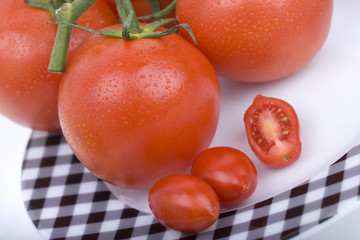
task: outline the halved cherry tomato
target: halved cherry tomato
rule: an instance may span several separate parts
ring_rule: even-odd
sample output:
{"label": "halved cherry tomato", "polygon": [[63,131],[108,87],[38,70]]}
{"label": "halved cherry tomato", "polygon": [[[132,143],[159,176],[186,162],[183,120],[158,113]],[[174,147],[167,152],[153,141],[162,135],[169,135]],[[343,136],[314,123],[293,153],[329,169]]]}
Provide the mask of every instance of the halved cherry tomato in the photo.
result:
{"label": "halved cherry tomato", "polygon": [[205,181],[193,176],[182,174],[178,174],[176,175],[171,175],[161,179],[154,184],[149,193],[149,206],[153,213],[160,223],[166,227],[183,232],[198,232],[206,229],[212,225],[217,219],[219,215],[220,209],[219,199],[214,191]]}
{"label": "halved cherry tomato", "polygon": [[260,160],[269,166],[276,168],[281,168],[295,161],[300,157],[301,149],[299,122],[296,112],[291,105],[284,101],[279,99],[258,95],[246,112],[244,118],[246,129],[247,137],[251,148]]}
{"label": "halved cherry tomato", "polygon": [[250,196],[255,191],[257,183],[257,171],[252,161],[242,152],[234,148],[228,147],[216,147],[205,150],[196,156],[193,162],[191,170],[191,175],[201,178],[209,184],[216,192],[220,200],[222,207],[233,207],[239,204]]}

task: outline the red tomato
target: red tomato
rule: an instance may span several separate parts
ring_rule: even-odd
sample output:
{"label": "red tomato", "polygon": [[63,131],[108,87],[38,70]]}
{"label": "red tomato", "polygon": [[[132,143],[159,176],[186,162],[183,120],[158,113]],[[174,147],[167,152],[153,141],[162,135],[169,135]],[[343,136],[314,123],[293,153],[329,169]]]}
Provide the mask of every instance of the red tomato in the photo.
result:
{"label": "red tomato", "polygon": [[[323,45],[328,33],[332,15],[333,5],[333,0],[315,0],[309,1],[289,0],[285,1],[273,0],[243,0],[239,1],[229,0],[178,0],[177,4],[176,15],[180,23],[187,23],[191,28],[198,42],[197,46],[208,58],[213,64],[218,74],[225,78],[237,81],[250,82],[264,82],[283,78],[297,71],[310,61]],[[190,41],[192,41],[188,34],[181,30],[182,34]]]}
{"label": "red tomato", "polygon": [[300,156],[301,150],[300,131],[298,118],[296,113],[290,104],[282,100],[258,95],[252,104],[247,110],[245,114],[244,119],[248,141],[251,148],[260,160],[269,166],[276,168],[281,168],[297,160]]}
{"label": "red tomato", "polygon": [[193,162],[191,170],[191,175],[201,178],[209,184],[216,192],[220,200],[222,207],[234,207],[252,195],[256,188],[257,182],[257,171],[252,161],[242,152],[234,148],[226,147],[215,147],[205,150],[196,156]]}
{"label": "red tomato", "polygon": [[149,206],[153,213],[160,223],[166,227],[183,232],[199,232],[204,230],[211,226],[218,218],[220,210],[220,205],[218,197],[212,188],[204,181],[193,176],[180,174],[176,175],[171,175],[161,179],[154,184],[149,193]]}
{"label": "red tomato", "polygon": [[[0,109],[0,113],[20,124],[34,129],[45,130],[56,130],[60,128],[57,110],[57,99],[59,83],[62,75],[48,72],[47,70],[56,34],[57,25],[45,24],[48,22],[54,22],[49,12],[26,5],[23,0],[2,0],[0,6],[0,11],[5,20],[0,22]],[[78,21],[78,25],[85,25],[95,29],[107,26],[117,22],[117,18],[105,2],[101,1],[97,1]],[[75,28],[72,36],[68,59],[70,58],[75,48],[86,38],[90,36],[90,34]]]}
{"label": "red tomato", "polygon": [[[192,158],[198,153],[210,145],[216,129],[219,115],[220,101],[219,83],[215,71],[206,57],[191,44],[175,34],[160,38],[142,39],[128,41],[123,39],[94,36],[79,47],[69,65],[60,85],[59,104],[59,114],[63,132],[68,142],[79,160],[100,178],[120,187],[135,189],[148,189],[156,180],[169,174],[182,173],[189,170]],[[120,25],[111,27],[121,29]]]}
{"label": "red tomato", "polygon": [[[132,0],[132,5],[133,3],[134,10],[137,16],[142,16],[151,15],[152,13],[150,6],[147,0]],[[160,8],[163,9],[170,4],[173,0],[161,0],[159,1],[160,5]],[[106,0],[112,8],[116,10],[116,5],[115,0]],[[174,14],[173,15],[174,17]]]}

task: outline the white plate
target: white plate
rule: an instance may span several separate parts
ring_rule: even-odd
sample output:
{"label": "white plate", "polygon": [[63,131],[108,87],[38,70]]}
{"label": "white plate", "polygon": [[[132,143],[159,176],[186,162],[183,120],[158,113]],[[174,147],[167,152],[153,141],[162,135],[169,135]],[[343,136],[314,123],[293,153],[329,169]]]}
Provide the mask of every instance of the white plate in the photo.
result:
{"label": "white plate", "polygon": [[[358,107],[360,100],[360,0],[335,0],[332,24],[328,38],[322,49],[308,65],[297,73],[281,81],[261,84],[242,84],[221,79],[222,102],[219,125],[212,146],[230,146],[238,148],[252,159],[258,171],[258,186],[254,194],[240,206],[246,206],[254,204],[287,190],[309,179],[322,169],[326,168],[354,146],[360,142],[360,111]],[[301,129],[301,137],[303,148],[300,160],[282,169],[272,169],[259,162],[248,146],[243,119],[243,115],[257,94],[273,97],[280,98],[290,103],[298,113]],[[129,205],[144,212],[150,212],[147,202],[147,191],[132,191],[122,189],[106,184],[112,193]]]}

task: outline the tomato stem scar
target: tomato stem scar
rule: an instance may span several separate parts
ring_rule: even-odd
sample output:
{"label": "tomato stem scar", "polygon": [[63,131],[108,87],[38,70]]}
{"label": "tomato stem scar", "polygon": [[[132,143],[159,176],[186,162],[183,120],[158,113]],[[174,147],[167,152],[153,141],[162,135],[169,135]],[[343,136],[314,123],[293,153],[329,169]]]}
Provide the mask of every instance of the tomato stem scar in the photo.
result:
{"label": "tomato stem scar", "polygon": [[283,160],[285,161],[289,161],[290,160],[290,156],[286,155],[287,156],[284,156]]}

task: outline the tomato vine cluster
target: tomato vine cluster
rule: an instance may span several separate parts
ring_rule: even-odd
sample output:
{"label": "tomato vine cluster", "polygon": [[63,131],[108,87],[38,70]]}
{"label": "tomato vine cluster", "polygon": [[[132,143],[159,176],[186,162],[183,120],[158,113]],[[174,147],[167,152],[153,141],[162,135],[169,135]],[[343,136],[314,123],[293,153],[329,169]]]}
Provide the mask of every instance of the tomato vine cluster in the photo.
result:
{"label": "tomato vine cluster", "polygon": [[[209,148],[215,134],[220,112],[220,86],[218,76],[232,81],[256,83],[272,81],[287,77],[305,66],[322,47],[329,31],[333,5],[333,0],[296,1],[254,0],[237,1],[227,0],[61,0],[2,0],[0,11],[6,21],[0,21],[0,113],[18,123],[32,129],[52,131],[61,130],[74,153],[84,165],[98,177],[119,187],[133,189],[150,189],[149,204],[155,215],[165,226],[187,232],[204,230],[216,221],[221,208],[237,206],[254,192],[257,184],[257,171],[251,160],[239,150],[227,147]],[[275,168],[284,167],[300,158],[301,146],[298,119],[294,109],[285,101],[259,95],[243,116],[249,144],[257,157],[266,164]]]}

